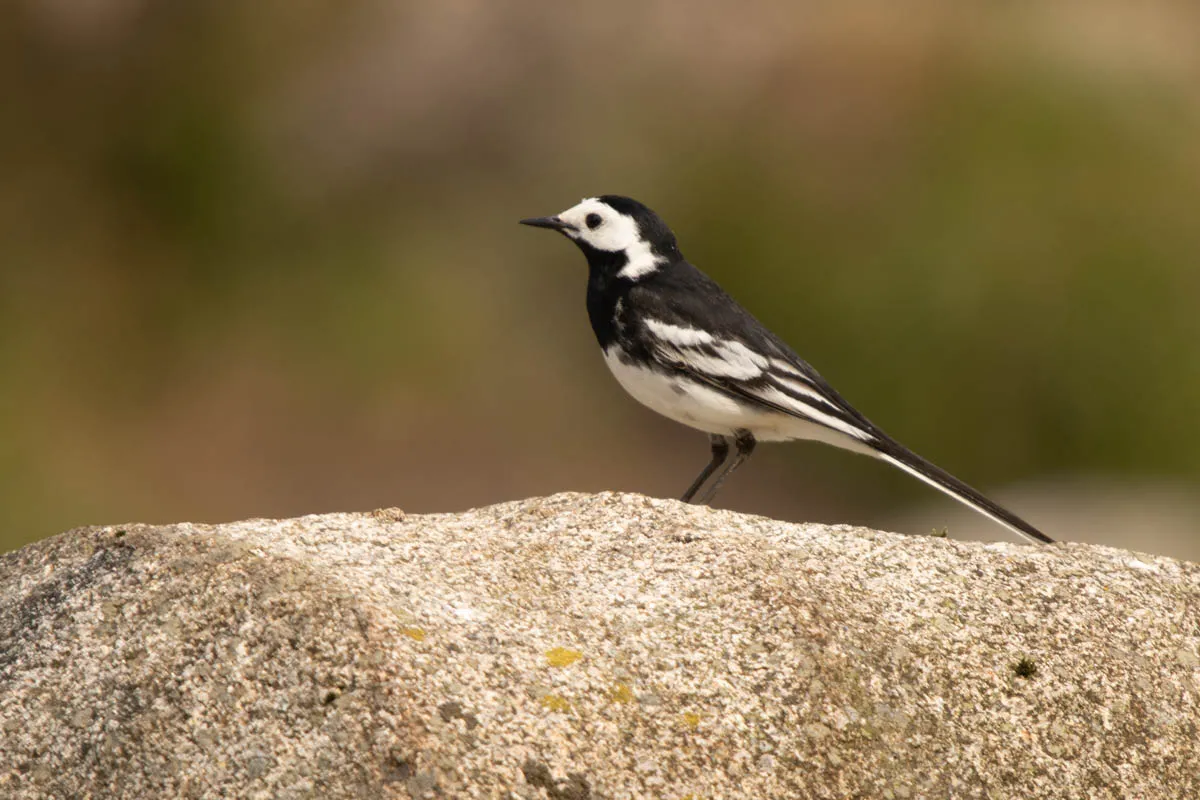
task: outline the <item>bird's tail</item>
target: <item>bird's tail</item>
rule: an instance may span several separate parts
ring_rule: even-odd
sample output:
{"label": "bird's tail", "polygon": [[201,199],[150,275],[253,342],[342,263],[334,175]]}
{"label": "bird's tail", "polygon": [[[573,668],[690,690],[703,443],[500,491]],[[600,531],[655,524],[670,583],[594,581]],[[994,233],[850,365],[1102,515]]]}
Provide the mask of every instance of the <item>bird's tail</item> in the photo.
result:
{"label": "bird's tail", "polygon": [[969,507],[983,514],[1028,540],[1036,543],[1049,544],[1055,541],[1020,518],[990,500],[973,488],[942,469],[886,436],[882,436],[872,443],[878,457],[905,471]]}

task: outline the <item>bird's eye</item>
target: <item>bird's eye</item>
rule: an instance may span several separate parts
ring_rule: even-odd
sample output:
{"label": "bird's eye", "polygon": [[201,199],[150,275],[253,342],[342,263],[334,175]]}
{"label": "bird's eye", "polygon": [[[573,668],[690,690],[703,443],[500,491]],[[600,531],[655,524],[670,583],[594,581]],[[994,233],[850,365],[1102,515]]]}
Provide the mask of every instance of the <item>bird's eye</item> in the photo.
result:
{"label": "bird's eye", "polygon": [[594,230],[603,222],[602,217],[596,213],[587,214],[585,221],[588,228]]}

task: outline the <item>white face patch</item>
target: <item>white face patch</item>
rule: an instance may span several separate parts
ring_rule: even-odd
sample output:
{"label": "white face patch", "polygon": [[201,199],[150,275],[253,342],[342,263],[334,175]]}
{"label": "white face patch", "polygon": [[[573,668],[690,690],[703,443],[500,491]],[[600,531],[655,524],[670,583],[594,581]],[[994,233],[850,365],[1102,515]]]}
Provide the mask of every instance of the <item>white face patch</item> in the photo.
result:
{"label": "white face patch", "polygon": [[[628,262],[618,273],[619,277],[634,280],[657,269],[663,260],[653,253],[649,243],[642,239],[635,219],[618,212],[597,198],[586,198],[580,203],[558,215],[559,219],[572,225],[572,229],[563,232],[571,238],[583,242],[596,249],[607,252],[624,252]],[[594,226],[589,225],[589,217]]]}

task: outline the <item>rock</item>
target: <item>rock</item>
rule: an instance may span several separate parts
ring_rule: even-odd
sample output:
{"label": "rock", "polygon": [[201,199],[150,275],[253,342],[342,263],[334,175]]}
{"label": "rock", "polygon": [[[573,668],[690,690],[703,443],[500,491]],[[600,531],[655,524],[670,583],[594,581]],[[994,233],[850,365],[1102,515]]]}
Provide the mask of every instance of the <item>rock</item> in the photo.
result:
{"label": "rock", "polygon": [[78,529],[0,557],[0,797],[509,798],[1101,797],[1178,798],[1200,795],[1200,566],[1100,547],[985,545],[835,526],[797,525],[633,495],[561,495],[454,514],[407,516],[395,510],[213,525],[124,526]]}

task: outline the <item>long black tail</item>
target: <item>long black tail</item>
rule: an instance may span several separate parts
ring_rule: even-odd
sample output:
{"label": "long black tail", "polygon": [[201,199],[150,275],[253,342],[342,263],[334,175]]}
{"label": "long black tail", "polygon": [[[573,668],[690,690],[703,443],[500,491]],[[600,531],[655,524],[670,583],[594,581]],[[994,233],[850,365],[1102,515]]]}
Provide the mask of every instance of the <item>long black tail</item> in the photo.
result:
{"label": "long black tail", "polygon": [[967,506],[985,515],[1028,540],[1038,543],[1049,544],[1055,541],[1020,518],[990,500],[973,488],[952,475],[886,436],[876,432],[877,439],[870,443],[879,457],[938,489]]}

